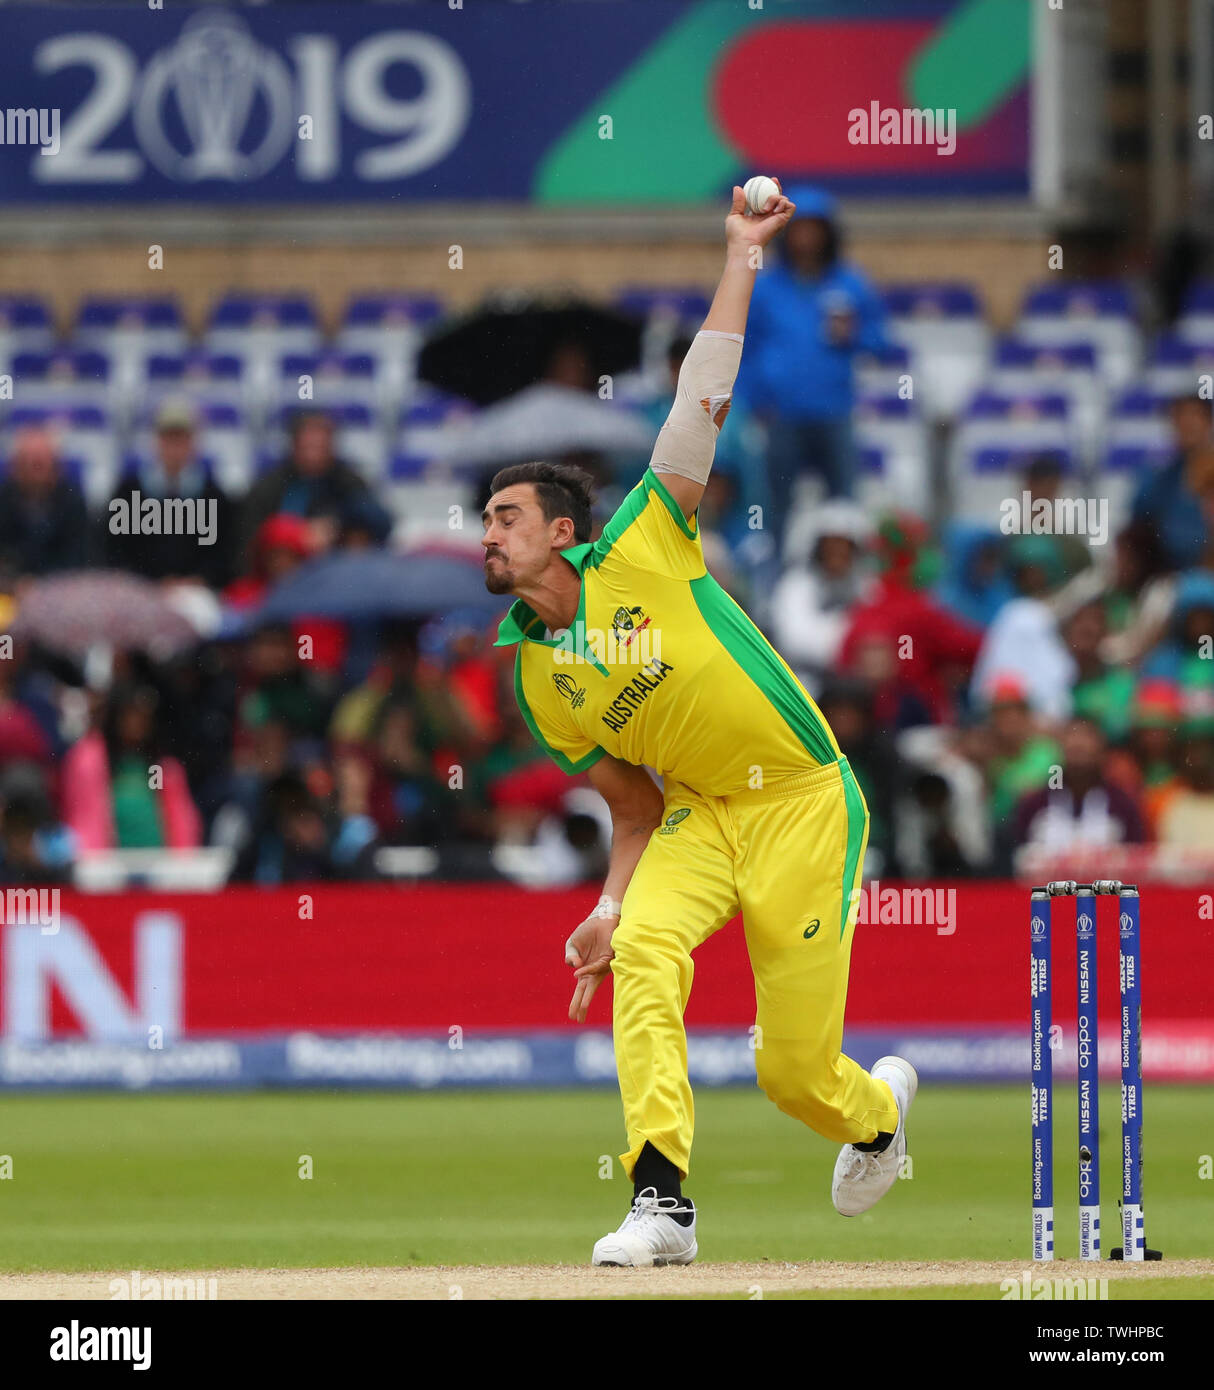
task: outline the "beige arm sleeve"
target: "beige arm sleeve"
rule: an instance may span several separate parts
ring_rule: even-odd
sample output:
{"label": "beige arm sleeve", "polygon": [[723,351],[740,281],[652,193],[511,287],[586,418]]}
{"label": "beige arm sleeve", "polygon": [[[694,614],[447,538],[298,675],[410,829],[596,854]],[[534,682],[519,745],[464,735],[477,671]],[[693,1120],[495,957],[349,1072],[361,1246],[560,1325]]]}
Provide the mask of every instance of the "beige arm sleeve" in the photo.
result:
{"label": "beige arm sleeve", "polygon": [[650,462],[653,472],[675,474],[706,485],[712,467],[717,436],[730,407],[733,386],[741,360],[743,335],[702,329],[695,337],[681,367],[674,404],[658,436]]}

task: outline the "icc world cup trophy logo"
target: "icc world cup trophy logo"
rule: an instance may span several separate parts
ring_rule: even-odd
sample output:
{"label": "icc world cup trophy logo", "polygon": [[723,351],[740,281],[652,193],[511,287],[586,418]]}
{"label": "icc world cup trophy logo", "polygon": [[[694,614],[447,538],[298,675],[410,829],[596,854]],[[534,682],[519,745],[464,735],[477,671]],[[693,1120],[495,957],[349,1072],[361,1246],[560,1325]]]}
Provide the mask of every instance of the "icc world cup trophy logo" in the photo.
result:
{"label": "icc world cup trophy logo", "polygon": [[156,54],[146,68],[134,102],[134,127],[146,156],[165,176],[184,183],[209,179],[236,181],[262,176],[282,158],[291,144],[295,127],[292,82],[284,60],[256,40],[241,17],[221,11],[203,12],[190,18],[174,45]]}

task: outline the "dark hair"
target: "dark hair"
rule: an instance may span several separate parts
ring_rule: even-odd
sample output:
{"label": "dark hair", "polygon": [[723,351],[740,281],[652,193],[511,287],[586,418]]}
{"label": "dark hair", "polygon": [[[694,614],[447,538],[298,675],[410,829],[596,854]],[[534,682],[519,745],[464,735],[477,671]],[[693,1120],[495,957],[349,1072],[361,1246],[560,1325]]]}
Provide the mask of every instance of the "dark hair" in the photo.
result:
{"label": "dark hair", "polygon": [[1170,408],[1174,411],[1180,407],[1191,404],[1198,406],[1205,414],[1208,419],[1214,419],[1214,401],[1195,393],[1187,393],[1175,397],[1170,404]]}
{"label": "dark hair", "polygon": [[310,424],[319,422],[332,431],[334,427],[333,417],[321,408],[306,408],[293,411],[289,417],[287,427],[288,436],[293,441],[297,438],[302,429]]}
{"label": "dark hair", "polygon": [[[111,689],[102,719],[102,730],[112,771],[120,758],[128,752],[153,762],[161,755],[160,697],[155,688],[146,684],[119,681]],[[131,750],[124,747],[120,735],[120,728],[123,715],[131,706],[142,706],[150,716],[150,727],[147,737],[141,747]]]}
{"label": "dark hair", "polygon": [[1030,483],[1045,478],[1061,478],[1064,471],[1063,460],[1055,453],[1046,453],[1035,456],[1027,467],[1025,474],[1026,481]]}
{"label": "dark hair", "polygon": [[[794,219],[798,222],[805,223],[817,221],[823,229],[823,239],[821,251],[821,262],[824,267],[833,267],[841,260],[844,248],[843,234],[837,224],[832,218],[821,216],[811,216]],[[787,239],[788,228],[785,228],[783,240]]]}
{"label": "dark hair", "polygon": [[533,485],[545,520],[551,522],[561,517],[570,517],[574,526],[574,538],[577,543],[589,542],[591,535],[594,479],[587,471],[575,465],[532,462],[509,466],[499,471],[490,482],[490,495],[516,484],[529,483]]}

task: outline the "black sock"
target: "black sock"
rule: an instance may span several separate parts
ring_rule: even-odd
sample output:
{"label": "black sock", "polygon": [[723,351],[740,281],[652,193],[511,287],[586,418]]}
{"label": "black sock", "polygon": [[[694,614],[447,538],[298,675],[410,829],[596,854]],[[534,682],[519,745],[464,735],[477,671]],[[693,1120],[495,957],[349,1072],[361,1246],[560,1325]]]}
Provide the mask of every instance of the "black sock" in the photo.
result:
{"label": "black sock", "polygon": [[893,1132],[880,1132],[875,1140],[868,1143],[859,1143],[852,1145],[857,1151],[878,1153],[884,1152],[895,1137]]}
{"label": "black sock", "polygon": [[[678,1168],[647,1140],[634,1167],[634,1196],[652,1187],[660,1198],[674,1198],[682,1200],[681,1182]],[[684,1225],[690,1224],[692,1212],[684,1213],[673,1214],[675,1220]]]}

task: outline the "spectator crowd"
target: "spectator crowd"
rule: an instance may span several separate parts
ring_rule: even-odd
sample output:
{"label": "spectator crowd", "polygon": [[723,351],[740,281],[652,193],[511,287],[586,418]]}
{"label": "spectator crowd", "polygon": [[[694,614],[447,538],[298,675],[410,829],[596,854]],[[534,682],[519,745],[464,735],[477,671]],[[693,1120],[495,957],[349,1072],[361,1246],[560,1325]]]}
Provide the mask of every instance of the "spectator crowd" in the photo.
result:
{"label": "spectator crowd", "polygon": [[[223,488],[199,448],[199,425],[188,397],[161,401],[150,450],[127,465],[108,505],[92,515],[49,427],[16,429],[0,471],[0,634],[34,587],[54,574],[91,568],[129,571],[165,591],[205,593],[221,617],[196,644],[171,656],[102,643],[82,655],[34,640],[8,638],[0,669],[0,880],[11,884],[67,881],[79,856],[109,850],[225,848],[234,880],[260,884],[379,876],[395,850],[427,850],[426,871],[453,877],[514,876],[555,883],[595,876],[605,862],[606,832],[598,799],[541,754],[514,703],[512,649],[493,646],[497,619],[460,607],[409,620],[261,619],[264,599],[313,558],[389,547],[400,506],[338,452],[334,422],[321,408],[294,417],[285,454],[237,497]],[[1148,844],[1197,849],[1214,845],[1214,438],[1210,401],[1184,394],[1172,406],[1173,458],[1145,474],[1115,534],[1099,539],[1049,527],[1008,534],[999,524],[945,523],[854,502],[850,359],[883,344],[880,305],[861,274],[843,262],[829,204],[793,223],[785,263],[759,284],[747,364],[700,516],[708,568],[753,614],[825,713],[865,792],[872,818],[867,871],[888,878],[1010,873],[1022,846],[1060,850]],[[195,502],[214,520],[210,538],[115,529],[112,508],[134,497]],[[578,459],[599,471],[602,521],[639,474],[643,459]],[[1053,503],[1062,493],[1066,470],[1043,453],[1020,480],[1025,498]],[[672,338],[665,382],[634,410],[655,429],[664,416],[688,339]],[[807,504],[801,480],[813,478],[821,500]]]}
{"label": "spectator crowd", "polygon": [[[937,537],[915,516],[871,517],[845,498],[828,499],[808,517],[801,554],[785,567],[771,596],[768,633],[826,714],[866,793],[872,814],[870,872],[920,877],[1009,871],[1018,845],[1214,844],[1214,451],[1208,402],[1177,403],[1177,464],[1142,487],[1129,523],[1102,550],[1070,535],[1013,535],[961,526]],[[64,656],[19,642],[0,667],[0,869],[6,882],[52,882],[67,875],[74,854],[102,849],[229,847],[235,878],[256,883],[374,876],[380,847],[430,846],[440,873],[477,876],[510,870],[502,848],[542,845],[553,877],[594,873],[604,843],[584,797],[537,749],[514,704],[511,649],[494,648],[495,622],[458,610],[428,622],[382,622],[371,635],[322,618],[237,628],[167,661],[116,650],[102,680]],[[0,503],[0,546],[9,613],[38,576],[84,565],[120,566],[163,585],[205,584],[234,612],[255,615],[262,596],[312,555],[385,543],[393,519],[364,482],[334,456],[330,426],[320,415],[298,420],[288,456],[241,500],[225,497],[192,454],[190,420],[178,402],[160,415],[159,452],[122,489],[215,496],[221,519],[211,548],[181,537],[114,537],[98,522],[91,537],[80,494],[57,473],[53,437],[35,430],[17,438]],[[728,514],[705,537],[706,550],[727,553]],[[1024,486],[1041,488],[1051,469],[1044,459]]]}

